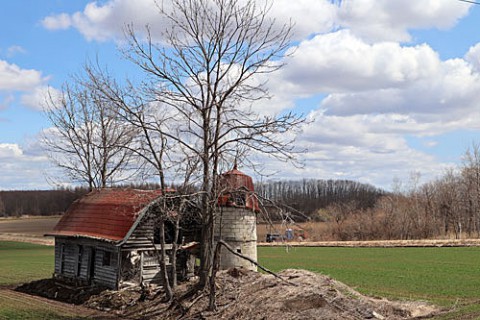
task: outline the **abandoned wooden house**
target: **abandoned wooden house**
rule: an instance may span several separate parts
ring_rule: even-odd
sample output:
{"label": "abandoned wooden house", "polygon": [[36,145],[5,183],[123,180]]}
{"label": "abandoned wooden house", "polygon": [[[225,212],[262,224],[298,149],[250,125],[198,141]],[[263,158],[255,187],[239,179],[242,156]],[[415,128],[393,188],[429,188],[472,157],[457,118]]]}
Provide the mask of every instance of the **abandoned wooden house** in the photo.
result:
{"label": "abandoned wooden house", "polygon": [[[157,202],[162,196],[160,190],[108,189],[101,189],[90,193],[73,203],[55,227],[52,233],[46,235],[55,236],[55,264],[54,277],[61,280],[82,284],[97,284],[116,289],[129,285],[138,285],[142,282],[147,283],[160,283],[160,266],[158,256],[160,244],[154,209]],[[180,250],[178,259],[180,278],[184,278],[193,275],[192,258],[186,250]],[[181,239],[185,242],[195,241],[198,233],[198,224],[194,224],[182,226]],[[173,241],[168,241],[168,232],[166,232],[167,244],[167,249],[171,249]]]}
{"label": "abandoned wooden house", "polygon": [[[115,289],[143,283],[161,284],[159,251],[160,247],[159,225],[156,206],[163,196],[159,190],[112,189],[102,189],[93,191],[73,203],[49,235],[55,237],[55,262],[54,277],[59,280],[80,285],[100,285]],[[218,202],[218,212],[215,218],[215,240],[222,239],[238,252],[256,260],[256,214],[258,210],[258,201],[254,194],[253,183],[251,178],[235,168],[221,175],[220,184],[223,190]],[[194,272],[196,253],[190,244],[199,242],[201,228],[197,218],[199,214],[194,212],[190,215],[182,216],[180,223],[179,249],[177,255],[177,272],[179,280],[193,276]],[[240,267],[255,269],[254,265],[222,250],[221,268]],[[166,249],[171,251],[174,230],[172,222],[165,222],[165,231]]]}

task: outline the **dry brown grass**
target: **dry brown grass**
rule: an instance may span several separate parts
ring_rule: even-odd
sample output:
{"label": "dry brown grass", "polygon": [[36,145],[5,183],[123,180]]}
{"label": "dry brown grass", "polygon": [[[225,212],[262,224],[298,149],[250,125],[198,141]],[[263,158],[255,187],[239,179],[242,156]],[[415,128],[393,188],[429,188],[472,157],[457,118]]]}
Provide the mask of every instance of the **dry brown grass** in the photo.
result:
{"label": "dry brown grass", "polygon": [[273,225],[267,224],[257,224],[257,236],[258,242],[265,242],[266,237],[267,233],[277,233],[281,235],[285,235],[287,229],[290,228],[297,230],[301,229],[305,231],[307,236],[308,237],[302,241],[324,241],[331,240],[330,233],[328,230],[328,224],[323,222],[307,222],[303,223],[288,224],[278,223],[274,223]]}

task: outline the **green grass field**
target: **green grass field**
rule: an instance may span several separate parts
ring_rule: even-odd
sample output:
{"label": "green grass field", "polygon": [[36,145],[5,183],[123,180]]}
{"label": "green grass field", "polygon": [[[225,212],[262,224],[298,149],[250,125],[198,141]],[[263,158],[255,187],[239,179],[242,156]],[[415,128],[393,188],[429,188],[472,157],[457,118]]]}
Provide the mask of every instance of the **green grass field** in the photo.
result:
{"label": "green grass field", "polygon": [[54,248],[50,246],[37,245],[33,244],[17,242],[0,242],[0,285],[6,285],[22,283],[38,279],[47,278],[51,276],[53,272],[54,261],[53,257],[54,253]]}
{"label": "green grass field", "polygon": [[336,248],[302,247],[291,248],[287,251],[285,247],[258,247],[259,262],[274,271],[289,268],[300,268],[328,275],[350,286],[367,295],[403,300],[419,300],[428,301],[447,308],[459,307],[457,313],[445,317],[455,319],[466,313],[480,317],[480,255],[480,248],[474,247],[450,248]]}
{"label": "green grass field", "polygon": [[[29,281],[51,277],[53,270],[54,263],[53,259],[54,249],[53,247],[17,242],[0,242],[0,286],[11,286]],[[18,295],[8,290],[0,290],[0,319],[7,319],[11,320],[16,319],[50,319],[54,320],[78,318],[75,313],[69,312],[68,308],[60,310],[54,306],[47,304],[38,302],[37,299]]]}

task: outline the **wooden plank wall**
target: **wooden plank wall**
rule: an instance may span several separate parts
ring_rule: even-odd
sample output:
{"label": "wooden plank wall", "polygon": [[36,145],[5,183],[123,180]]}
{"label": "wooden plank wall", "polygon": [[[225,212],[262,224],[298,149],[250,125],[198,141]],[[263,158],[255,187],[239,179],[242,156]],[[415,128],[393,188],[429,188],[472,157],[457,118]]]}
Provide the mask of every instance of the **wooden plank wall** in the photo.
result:
{"label": "wooden plank wall", "polygon": [[[119,265],[118,256],[118,248],[113,244],[95,240],[76,238],[57,238],[55,242],[55,274],[71,279],[76,279],[85,281],[89,280],[90,264],[91,260],[92,250],[95,250],[94,274],[93,279],[94,283],[106,286],[110,288],[117,288],[117,278]],[[110,252],[110,265],[103,265],[103,259],[106,251]],[[65,256],[62,263],[62,253]],[[82,250],[82,254],[80,256],[80,250]]]}
{"label": "wooden plank wall", "polygon": [[[142,256],[141,277],[143,282],[161,284],[160,269],[158,254],[155,250],[160,250],[160,245],[153,244],[154,234],[154,220],[146,215],[138,225],[124,245],[120,248],[111,243],[90,239],[61,237],[57,237],[55,247],[55,274],[74,279],[89,280],[91,249],[94,248],[95,252],[95,260],[93,281],[98,284],[104,285],[111,288],[117,288],[121,277],[120,272],[119,249],[123,252],[135,252]],[[110,265],[103,265],[103,259],[106,251],[111,252],[111,258]],[[171,250],[172,245],[168,244],[166,249]],[[62,271],[62,254],[64,254],[63,267]],[[80,250],[83,250],[80,256]],[[79,264],[79,257],[81,260]]]}
{"label": "wooden plank wall", "polygon": [[[117,278],[119,267],[118,260],[118,256],[117,252],[116,247],[108,247],[102,246],[97,248],[95,259],[95,270],[94,281],[99,284],[104,285],[111,288],[117,288]],[[110,251],[110,265],[103,265],[103,259],[106,251]]]}
{"label": "wooden plank wall", "polygon": [[148,250],[153,248],[154,230],[154,220],[146,215],[138,225],[126,242],[122,247],[123,250],[137,249],[141,249]]}

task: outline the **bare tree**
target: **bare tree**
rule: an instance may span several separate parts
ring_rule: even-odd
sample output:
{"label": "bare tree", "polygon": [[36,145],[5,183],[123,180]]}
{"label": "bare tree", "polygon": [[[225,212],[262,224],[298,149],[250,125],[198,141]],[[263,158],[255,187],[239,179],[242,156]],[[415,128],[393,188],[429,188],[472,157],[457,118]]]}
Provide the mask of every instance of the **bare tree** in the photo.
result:
{"label": "bare tree", "polygon": [[53,128],[45,133],[43,141],[53,162],[67,174],[72,181],[86,183],[91,191],[96,188],[103,188],[118,181],[126,180],[134,171],[131,166],[132,152],[126,147],[130,144],[135,134],[134,130],[121,121],[112,105],[102,96],[101,92],[93,89],[80,78],[74,78],[73,84],[64,86],[61,96],[49,95],[46,101],[45,112]]}
{"label": "bare tree", "polygon": [[461,169],[461,175],[465,193],[463,197],[466,217],[466,231],[471,235],[476,232],[478,237],[480,234],[480,218],[479,214],[480,206],[480,145],[473,143],[471,147],[466,152],[463,161],[463,165]]}
{"label": "bare tree", "polygon": [[[132,27],[128,27],[126,33],[128,44],[124,51],[125,55],[145,72],[147,79],[143,84],[143,92],[165,117],[157,132],[166,139],[165,150],[177,151],[168,158],[178,160],[170,166],[192,161],[200,163],[193,176],[198,178],[201,195],[202,237],[200,276],[200,286],[204,287],[208,282],[213,264],[213,228],[217,205],[219,172],[231,164],[238,151],[268,154],[284,160],[293,160],[293,150],[292,139],[285,139],[285,134],[303,123],[303,118],[290,113],[279,116],[261,116],[250,107],[252,103],[268,97],[268,89],[258,76],[275,72],[283,65],[280,61],[289,45],[291,24],[284,24],[279,26],[272,20],[268,19],[269,6],[259,7],[255,1],[221,0],[206,1],[186,0],[173,0],[169,10],[159,6],[160,15],[168,21],[166,30],[160,35],[152,35],[148,27],[146,39],[140,38]],[[172,173],[181,171],[172,168]]]}
{"label": "bare tree", "polygon": [[124,51],[125,55],[145,72],[147,79],[143,84],[144,99],[149,99],[148,104],[164,110],[163,124],[155,130],[164,140],[163,150],[171,152],[166,158],[170,161],[171,172],[180,172],[172,166],[193,162],[199,164],[192,176],[197,178],[201,195],[202,237],[200,276],[200,286],[205,287],[210,277],[213,259],[213,228],[219,190],[218,182],[219,172],[230,166],[239,151],[245,155],[255,153],[268,154],[284,160],[294,160],[292,141],[286,133],[303,123],[303,118],[290,113],[279,116],[261,116],[251,107],[254,102],[268,97],[268,91],[260,76],[274,72],[284,65],[280,61],[289,45],[291,24],[284,24],[279,26],[272,20],[268,19],[269,6],[259,7],[256,1],[220,0],[173,0],[169,10],[159,6],[160,15],[168,21],[165,31],[160,35],[152,35],[148,27],[146,39],[140,38],[131,26],[126,29],[128,44]]}
{"label": "bare tree", "polygon": [[[89,93],[100,92],[101,100],[116,111],[115,116],[135,128],[137,135],[130,139],[132,144],[120,143],[122,151],[133,152],[159,179],[162,190],[167,191],[167,179],[186,189],[195,184],[195,192],[184,198],[166,197],[158,207],[158,217],[162,223],[171,218],[177,227],[182,211],[195,197],[202,226],[199,288],[207,288],[212,275],[214,248],[214,223],[217,213],[218,198],[221,192],[219,182],[220,172],[231,166],[235,159],[248,164],[247,156],[269,155],[285,161],[295,161],[295,150],[292,143],[294,135],[289,133],[304,123],[304,118],[295,114],[261,115],[253,107],[255,102],[269,97],[264,77],[284,66],[282,60],[289,45],[291,23],[277,25],[275,21],[268,19],[269,5],[259,6],[255,0],[172,0],[168,10],[159,5],[159,14],[168,22],[163,33],[152,35],[148,26],[146,38],[140,37],[130,25],[126,30],[127,44],[123,51],[126,57],[139,67],[147,77],[139,86],[129,82],[122,88],[104,71],[87,68]],[[89,141],[90,131],[85,130],[93,122],[89,119],[74,127],[65,138],[70,140],[68,146],[76,146],[75,141]],[[74,147],[72,154],[77,156],[81,152],[81,159],[90,159],[93,153],[80,143],[80,148]],[[75,106],[68,93],[63,105],[70,125],[70,106]],[[166,264],[162,263],[162,279],[170,291]],[[164,230],[160,230],[161,244],[161,260],[165,262]],[[88,139],[81,139],[75,134],[85,131]],[[176,239],[171,253],[175,255]],[[63,118],[53,113],[54,120]],[[167,298],[173,297],[169,291]],[[88,115],[94,114],[87,110]]]}

